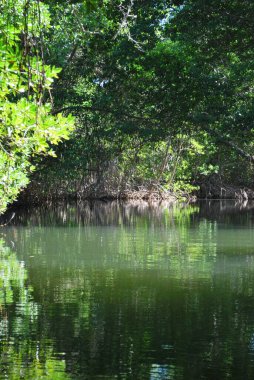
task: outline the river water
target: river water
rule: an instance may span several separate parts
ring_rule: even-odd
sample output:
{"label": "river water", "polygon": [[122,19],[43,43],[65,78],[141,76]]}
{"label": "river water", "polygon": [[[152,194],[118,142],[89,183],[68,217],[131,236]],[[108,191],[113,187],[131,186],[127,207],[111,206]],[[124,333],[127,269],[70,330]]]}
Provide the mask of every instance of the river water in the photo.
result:
{"label": "river water", "polygon": [[19,209],[10,224],[1,228],[0,259],[0,379],[36,379],[69,380],[78,379],[192,380],[205,379],[214,380],[233,379],[246,380],[254,378],[254,204],[237,204],[232,201],[206,201],[193,205],[176,205],[162,204],[102,202],[75,204],[65,204],[40,208]]}

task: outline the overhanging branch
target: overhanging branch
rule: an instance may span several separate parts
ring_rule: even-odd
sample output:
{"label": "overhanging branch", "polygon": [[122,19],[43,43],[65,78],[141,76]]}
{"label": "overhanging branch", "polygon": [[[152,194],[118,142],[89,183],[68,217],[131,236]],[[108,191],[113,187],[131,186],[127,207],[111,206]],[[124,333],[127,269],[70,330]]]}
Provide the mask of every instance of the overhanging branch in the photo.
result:
{"label": "overhanging branch", "polygon": [[[85,106],[79,105],[68,106],[63,107],[57,110],[53,110],[51,114],[55,115],[60,112],[83,109],[88,111],[92,111],[99,112],[107,114],[112,114],[119,117],[125,117],[134,120],[145,122],[155,123],[157,124],[163,122],[159,118],[145,117],[133,115],[124,112],[118,113],[112,110],[108,109],[102,109],[98,107]],[[202,119],[202,129],[208,133],[211,136],[216,138],[216,140],[225,145],[231,147],[235,151],[242,157],[249,161],[249,162],[254,163],[254,156],[244,150],[231,140],[224,136],[216,130],[210,127],[208,120],[206,124]],[[192,117],[192,122],[200,125],[200,121],[198,124]]]}

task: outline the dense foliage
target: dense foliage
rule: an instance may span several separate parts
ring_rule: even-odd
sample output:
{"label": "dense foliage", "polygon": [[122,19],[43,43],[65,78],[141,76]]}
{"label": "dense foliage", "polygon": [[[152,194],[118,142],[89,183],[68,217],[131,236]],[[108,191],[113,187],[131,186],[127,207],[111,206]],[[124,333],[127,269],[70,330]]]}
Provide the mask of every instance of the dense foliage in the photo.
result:
{"label": "dense foliage", "polygon": [[[49,79],[56,74],[54,66],[61,67],[61,72],[51,91],[51,97],[54,102],[53,116],[61,112],[67,115],[71,113],[76,116],[76,129],[71,139],[56,148],[57,159],[50,158],[39,160],[35,157],[32,162],[40,167],[34,176],[31,191],[46,195],[72,194],[81,196],[118,195],[123,191],[141,188],[176,191],[180,190],[191,191],[206,179],[216,175],[223,182],[253,186],[253,90],[254,56],[252,32],[254,25],[254,3],[247,0],[178,1],[150,0],[143,1],[125,0],[104,1],[100,0],[79,1],[48,1],[40,2],[45,14],[45,25],[39,24],[37,33],[43,33],[44,59],[48,63]],[[34,50],[42,48],[39,39],[34,42]],[[65,135],[58,128],[60,138]],[[41,148],[33,147],[36,152]]]}
{"label": "dense foliage", "polygon": [[17,1],[2,1],[0,16],[0,148],[0,212],[4,211],[7,204],[15,199],[20,191],[28,182],[28,174],[35,168],[31,164],[31,156],[47,153],[54,155],[51,146],[58,143],[63,139],[68,138],[69,133],[73,128],[73,121],[71,117],[64,117],[60,114],[55,116],[51,115],[51,104],[46,100],[46,92],[50,90],[53,81],[57,76],[59,70],[44,63],[43,56],[43,32],[49,27],[50,21],[48,9],[41,2],[21,0]]}

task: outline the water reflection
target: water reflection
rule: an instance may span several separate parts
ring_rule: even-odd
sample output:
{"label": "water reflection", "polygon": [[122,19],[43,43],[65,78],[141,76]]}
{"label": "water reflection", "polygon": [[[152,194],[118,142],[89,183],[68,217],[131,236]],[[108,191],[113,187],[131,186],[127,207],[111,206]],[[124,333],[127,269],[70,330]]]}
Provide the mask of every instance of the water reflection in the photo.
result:
{"label": "water reflection", "polygon": [[65,369],[65,362],[54,359],[52,342],[45,340],[43,336],[37,341],[38,326],[39,306],[32,298],[33,289],[27,282],[27,272],[24,262],[18,260],[16,254],[4,245],[3,241],[0,241],[0,271],[1,275],[0,284],[0,377],[4,379],[68,379]]}
{"label": "water reflection", "polygon": [[209,202],[194,206],[148,205],[122,205],[117,203],[84,205],[82,210],[73,205],[48,209],[21,210],[11,224],[2,230],[5,241],[1,246],[0,267],[0,361],[1,367],[0,378],[17,379],[160,379],[210,379],[252,379],[254,375],[253,339],[254,329],[254,237],[252,221],[253,207],[249,204],[241,209],[234,206]]}
{"label": "water reflection", "polygon": [[188,222],[199,222],[201,218],[219,222],[223,222],[242,224],[251,223],[253,220],[254,201],[221,200],[217,201],[211,200],[206,201],[201,201],[197,204],[173,204],[166,201],[150,203],[144,201],[120,202],[114,201],[110,202],[98,201],[91,202],[87,201],[80,203],[66,203],[48,204],[43,207],[21,207],[17,210],[11,210],[2,217],[1,224],[3,224],[10,219],[15,211],[15,217],[11,222],[12,225],[35,226],[66,226],[89,225],[97,225],[106,226],[115,225],[134,226],[136,223],[157,225],[175,221],[179,222],[182,220],[185,225]]}

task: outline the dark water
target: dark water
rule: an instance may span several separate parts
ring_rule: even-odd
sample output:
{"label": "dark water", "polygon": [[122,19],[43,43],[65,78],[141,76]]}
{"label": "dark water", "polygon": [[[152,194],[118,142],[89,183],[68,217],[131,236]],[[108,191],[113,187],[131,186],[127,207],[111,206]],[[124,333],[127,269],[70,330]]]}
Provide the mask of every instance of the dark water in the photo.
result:
{"label": "dark water", "polygon": [[55,380],[78,379],[108,379],[191,380],[254,379],[254,205],[212,201],[196,205],[182,206],[136,204],[99,203],[78,205],[63,205],[41,209],[18,210],[12,223],[1,229],[0,278],[0,379],[50,379]]}

